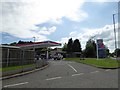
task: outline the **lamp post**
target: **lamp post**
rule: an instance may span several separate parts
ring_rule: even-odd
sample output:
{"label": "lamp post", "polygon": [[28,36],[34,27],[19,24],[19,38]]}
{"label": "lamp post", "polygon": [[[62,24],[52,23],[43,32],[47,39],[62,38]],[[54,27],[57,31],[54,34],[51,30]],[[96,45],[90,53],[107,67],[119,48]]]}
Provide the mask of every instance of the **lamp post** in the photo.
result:
{"label": "lamp post", "polygon": [[[115,44],[115,51],[117,48],[116,38],[116,34],[115,23],[115,15],[118,13],[114,14],[113,15],[113,20],[114,32]],[[116,59],[117,57],[117,51],[116,53]]]}

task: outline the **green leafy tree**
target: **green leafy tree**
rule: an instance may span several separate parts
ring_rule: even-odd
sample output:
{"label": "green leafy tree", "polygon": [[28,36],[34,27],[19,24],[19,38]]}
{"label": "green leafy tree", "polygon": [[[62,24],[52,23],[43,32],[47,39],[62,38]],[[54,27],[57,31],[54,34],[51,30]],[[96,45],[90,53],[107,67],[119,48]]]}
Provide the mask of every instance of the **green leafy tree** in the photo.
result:
{"label": "green leafy tree", "polygon": [[120,57],[120,49],[118,48],[114,51],[114,55],[118,54],[117,55],[117,57]]}
{"label": "green leafy tree", "polygon": [[67,48],[67,53],[72,53],[73,51],[73,41],[71,37],[68,41]]}
{"label": "green leafy tree", "polygon": [[62,51],[67,51],[67,44],[65,43],[62,49]]}
{"label": "green leafy tree", "polygon": [[86,57],[92,57],[90,58],[96,57],[96,46],[95,41],[94,41],[90,39],[89,39],[86,44],[85,52],[84,53]]}
{"label": "green leafy tree", "polygon": [[110,53],[110,56],[113,57],[114,57],[114,52]]}
{"label": "green leafy tree", "polygon": [[14,42],[9,44],[12,46],[14,46],[18,43]]}
{"label": "green leafy tree", "polygon": [[22,40],[18,41],[17,45],[18,44],[29,44],[34,42],[30,41],[20,41]]}
{"label": "green leafy tree", "polygon": [[24,42],[20,40],[19,39],[18,44],[24,44]]}
{"label": "green leafy tree", "polygon": [[106,45],[105,47],[106,51],[106,55],[107,57],[110,56],[110,51],[108,47]]}
{"label": "green leafy tree", "polygon": [[81,52],[81,45],[78,39],[76,39],[75,41],[74,39],[73,46],[73,52]]}

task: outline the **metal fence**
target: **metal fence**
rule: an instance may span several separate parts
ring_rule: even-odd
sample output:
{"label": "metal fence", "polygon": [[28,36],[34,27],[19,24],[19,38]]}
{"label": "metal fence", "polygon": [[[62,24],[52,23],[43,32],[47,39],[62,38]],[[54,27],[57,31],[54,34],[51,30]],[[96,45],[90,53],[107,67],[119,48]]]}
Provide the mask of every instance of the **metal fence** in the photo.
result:
{"label": "metal fence", "polygon": [[[22,49],[18,47],[10,46],[1,46],[0,44],[0,54],[1,52],[0,57],[0,66],[1,68],[12,67],[14,68],[14,66],[20,66],[20,68],[18,69],[12,70],[2,71],[2,74],[0,74],[0,77],[11,75],[18,73],[27,71],[32,70],[38,68],[40,68],[48,64],[47,60],[45,59],[41,59],[39,60],[35,59],[34,55],[35,56],[34,50],[28,50]],[[27,67],[25,66],[28,65]]]}
{"label": "metal fence", "polygon": [[2,67],[17,66],[31,64],[35,63],[34,62],[34,51],[32,50],[23,50],[19,48],[10,48],[2,47]]}

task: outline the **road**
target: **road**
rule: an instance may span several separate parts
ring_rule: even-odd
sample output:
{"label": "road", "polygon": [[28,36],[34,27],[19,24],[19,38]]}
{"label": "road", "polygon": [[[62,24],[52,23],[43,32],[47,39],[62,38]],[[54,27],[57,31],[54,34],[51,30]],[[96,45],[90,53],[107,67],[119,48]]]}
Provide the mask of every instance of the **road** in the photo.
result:
{"label": "road", "polygon": [[46,69],[42,70],[32,73],[26,75],[13,78],[7,79],[2,81],[3,85],[2,83],[3,88],[118,88],[118,69],[102,69],[94,67],[79,63],[70,61],[59,60],[57,61],[49,61],[49,65]]}

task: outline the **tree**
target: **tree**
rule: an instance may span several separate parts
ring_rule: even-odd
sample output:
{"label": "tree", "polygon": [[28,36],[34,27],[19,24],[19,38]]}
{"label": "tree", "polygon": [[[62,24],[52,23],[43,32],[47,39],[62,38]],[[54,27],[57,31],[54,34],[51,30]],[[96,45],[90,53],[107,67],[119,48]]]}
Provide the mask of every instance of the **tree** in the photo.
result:
{"label": "tree", "polygon": [[73,46],[73,52],[81,52],[81,45],[78,39],[76,39],[75,41],[74,39]]}
{"label": "tree", "polygon": [[110,55],[109,50],[110,49],[106,49],[106,55],[109,56]]}
{"label": "tree", "polygon": [[106,56],[110,56],[110,51],[108,47],[106,46],[105,45],[106,55]]}
{"label": "tree", "polygon": [[20,40],[19,39],[18,44],[23,44],[24,42]]}
{"label": "tree", "polygon": [[71,37],[68,41],[67,48],[67,53],[72,53],[73,51],[73,41]]}
{"label": "tree", "polygon": [[62,49],[62,51],[67,51],[67,44],[65,43]]}
{"label": "tree", "polygon": [[95,41],[94,41],[90,39],[89,39],[86,44],[85,52],[84,52],[86,57],[93,57],[91,58],[96,57],[96,45]]}
{"label": "tree", "polygon": [[118,48],[114,51],[114,55],[116,55],[117,52],[117,57],[120,57],[120,49]]}
{"label": "tree", "polygon": [[18,41],[18,44],[25,44],[34,43],[31,41],[20,41],[22,40]]}
{"label": "tree", "polygon": [[114,57],[114,52],[110,53],[110,56],[113,57]]}
{"label": "tree", "polygon": [[9,44],[12,46],[14,46],[18,43],[14,42]]}

